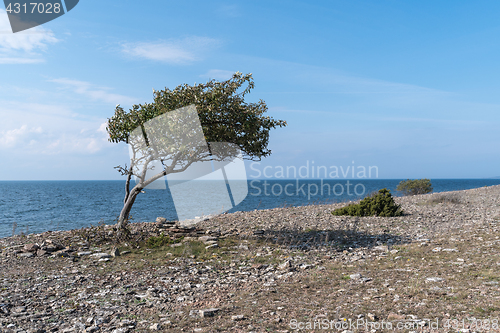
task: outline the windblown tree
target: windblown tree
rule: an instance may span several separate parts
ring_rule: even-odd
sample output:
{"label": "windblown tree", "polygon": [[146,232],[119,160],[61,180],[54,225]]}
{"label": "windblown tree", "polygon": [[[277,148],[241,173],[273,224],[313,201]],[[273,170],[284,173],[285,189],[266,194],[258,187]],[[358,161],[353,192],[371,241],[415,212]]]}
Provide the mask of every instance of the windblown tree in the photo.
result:
{"label": "windblown tree", "polygon": [[[117,228],[122,229],[128,221],[131,209],[138,194],[151,183],[169,174],[183,172],[194,163],[215,158],[221,160],[236,152],[230,147],[237,147],[245,159],[258,160],[271,154],[268,148],[270,129],[287,126],[284,120],[277,120],[265,115],[268,108],[263,99],[256,103],[245,103],[245,97],[254,87],[253,75],[236,72],[229,80],[220,82],[213,80],[203,84],[181,85],[172,90],[166,88],[160,91],[154,91],[154,99],[152,103],[134,105],[128,112],[118,105],[113,116],[108,119],[107,131],[109,135],[109,141],[116,143],[124,142],[130,145],[132,154],[130,165],[115,167],[126,177],[124,204],[118,219]],[[224,149],[216,149],[209,143],[231,143]],[[131,188],[131,178],[136,176],[136,185]],[[168,119],[160,124],[155,123],[155,119]],[[197,120],[201,124],[200,131],[195,130]],[[161,162],[155,168],[150,165],[154,161]],[[196,110],[197,114],[195,118],[188,110]],[[200,141],[208,143],[207,150]],[[174,111],[179,109],[187,112]]]}
{"label": "windblown tree", "polygon": [[405,195],[416,195],[429,193],[433,191],[433,188],[430,179],[418,179],[412,180],[408,179],[405,181],[401,181],[397,186],[396,190],[401,192]]}

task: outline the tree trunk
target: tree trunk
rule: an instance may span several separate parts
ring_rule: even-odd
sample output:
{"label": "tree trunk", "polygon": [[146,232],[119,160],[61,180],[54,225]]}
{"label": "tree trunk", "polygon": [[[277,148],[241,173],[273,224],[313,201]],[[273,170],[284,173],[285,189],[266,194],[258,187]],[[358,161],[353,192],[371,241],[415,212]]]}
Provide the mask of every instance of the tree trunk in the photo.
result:
{"label": "tree trunk", "polygon": [[128,221],[130,212],[133,205],[137,196],[140,192],[140,190],[134,189],[128,194],[128,197],[125,202],[118,219],[117,226],[117,230],[121,229],[126,226],[126,225]]}

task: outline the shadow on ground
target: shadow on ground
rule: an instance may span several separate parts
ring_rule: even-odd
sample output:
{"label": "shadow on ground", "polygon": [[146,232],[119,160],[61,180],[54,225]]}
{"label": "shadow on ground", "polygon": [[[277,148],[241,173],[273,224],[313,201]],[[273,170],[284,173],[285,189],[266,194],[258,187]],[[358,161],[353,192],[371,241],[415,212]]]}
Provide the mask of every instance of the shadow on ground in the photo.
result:
{"label": "shadow on ground", "polygon": [[400,244],[411,243],[410,238],[392,234],[387,232],[375,234],[372,234],[354,229],[342,230],[288,230],[268,230],[256,231],[253,236],[261,243],[267,243],[287,247],[291,249],[306,250],[313,250],[327,247],[337,249],[337,251],[342,251],[347,249],[366,248],[371,248],[376,246],[385,245],[390,246]]}

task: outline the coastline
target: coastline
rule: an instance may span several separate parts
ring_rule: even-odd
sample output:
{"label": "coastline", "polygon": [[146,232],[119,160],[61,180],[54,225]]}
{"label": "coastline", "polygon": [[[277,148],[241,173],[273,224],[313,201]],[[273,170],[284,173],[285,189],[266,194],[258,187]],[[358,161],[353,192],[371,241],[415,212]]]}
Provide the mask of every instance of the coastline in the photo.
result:
{"label": "coastline", "polygon": [[[49,230],[69,230],[96,225],[101,221],[107,224],[114,224],[123,202],[123,181],[89,181],[27,182],[23,184],[0,182],[0,190],[10,195],[3,199],[3,216],[0,223],[0,238],[11,236],[13,232],[13,225],[17,224],[17,233],[39,233]],[[267,188],[262,181],[253,185],[249,180],[247,197],[230,211],[252,211],[256,209],[270,209],[278,207],[300,206],[310,204],[322,204],[355,200],[382,188],[389,188],[394,195],[398,196],[395,190],[400,180],[357,179],[351,181],[350,191],[345,180],[329,179],[322,187],[320,180],[300,179],[298,187],[295,180],[283,180],[269,181]],[[178,218],[174,204],[167,191],[147,191],[138,197],[132,210],[134,222],[155,221],[156,217],[162,216],[172,220]],[[500,181],[492,181],[485,179],[435,179],[431,181],[435,192],[451,191],[475,188],[479,188],[486,185],[500,185]],[[362,196],[348,195],[353,193],[358,184],[365,186]],[[203,195],[185,199],[193,201],[189,205],[196,209],[198,200],[204,200]],[[330,183],[330,192],[326,183]],[[363,187],[357,187],[358,192]]]}
{"label": "coastline", "polygon": [[[390,321],[421,322],[425,319],[468,318],[497,318],[500,314],[498,269],[500,248],[500,185],[474,189],[394,198],[406,215],[392,218],[334,216],[329,212],[348,203],[293,207],[224,214],[196,224],[196,228],[166,227],[164,223],[131,223],[131,229],[138,242],[111,243],[112,226],[0,238],[0,331],[5,332],[144,332],[152,330],[174,332],[198,327],[202,333],[233,329],[241,331],[290,330],[293,321],[302,318],[325,318],[337,322],[364,318],[373,322]],[[152,236],[157,237],[162,233],[169,234],[174,242],[158,248],[148,248],[140,243]],[[25,248],[26,244],[58,244],[61,249],[38,256]],[[123,255],[111,256],[116,247]],[[421,331],[431,331],[428,323]],[[320,299],[321,306],[314,305]]]}

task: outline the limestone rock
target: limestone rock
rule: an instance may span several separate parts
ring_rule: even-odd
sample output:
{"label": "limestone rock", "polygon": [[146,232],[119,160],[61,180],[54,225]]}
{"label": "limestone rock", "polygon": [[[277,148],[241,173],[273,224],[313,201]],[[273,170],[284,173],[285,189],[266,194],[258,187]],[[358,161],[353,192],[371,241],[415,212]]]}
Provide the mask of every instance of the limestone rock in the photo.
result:
{"label": "limestone rock", "polygon": [[33,244],[33,243],[31,244],[25,244],[23,248],[24,251],[27,252],[35,252],[40,248],[37,244]]}

